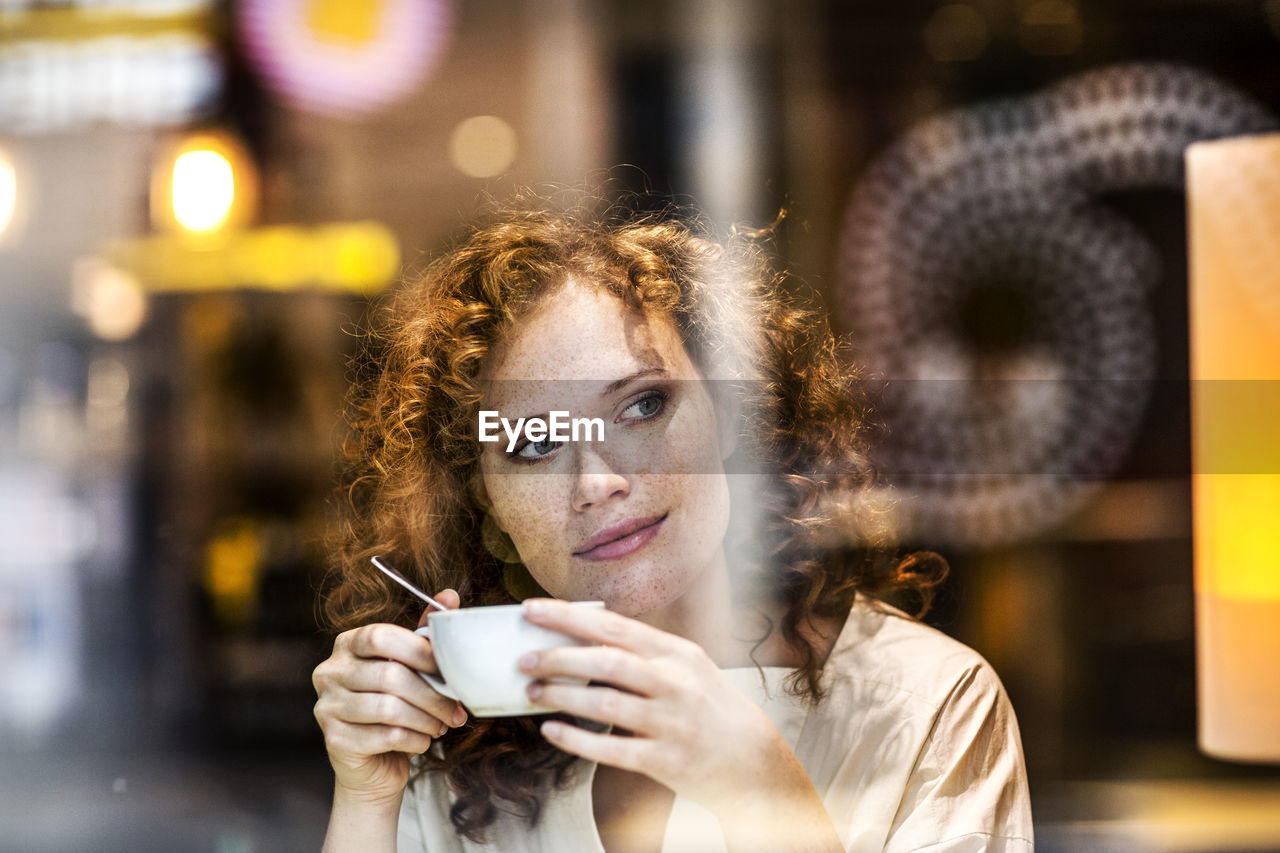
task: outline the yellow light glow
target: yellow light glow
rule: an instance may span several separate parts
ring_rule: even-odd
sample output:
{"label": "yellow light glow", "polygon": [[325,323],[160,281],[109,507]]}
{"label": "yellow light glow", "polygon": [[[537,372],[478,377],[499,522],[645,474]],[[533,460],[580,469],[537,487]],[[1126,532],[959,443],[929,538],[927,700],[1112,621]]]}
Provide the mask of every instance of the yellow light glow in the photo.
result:
{"label": "yellow light glow", "polygon": [[4,151],[0,149],[0,236],[4,235],[14,220],[16,215],[18,202],[18,186],[16,168]]}
{"label": "yellow light glow", "polygon": [[227,250],[229,255],[228,271],[232,280],[249,282],[266,289],[286,289],[297,286],[297,282],[314,282],[318,275],[317,252],[307,232],[297,226],[273,226],[242,234],[238,240],[228,244]]}
{"label": "yellow light glow", "polygon": [[311,0],[306,6],[305,19],[307,28],[319,40],[355,46],[364,46],[374,41],[383,18],[385,1],[381,0]]}
{"label": "yellow light glow", "polygon": [[322,280],[331,285],[359,292],[372,292],[394,278],[400,269],[400,255],[398,245],[390,231],[377,223],[355,223],[328,226],[316,234],[316,244],[323,253],[325,274]]}
{"label": "yellow light glow", "polygon": [[203,248],[210,248],[225,241],[228,234],[251,224],[257,215],[258,177],[256,166],[244,145],[234,135],[221,130],[211,129],[196,132],[169,141],[157,156],[153,170],[151,201],[153,225],[160,231],[176,232]]}
{"label": "yellow light glow", "polygon": [[1280,558],[1276,528],[1280,515],[1280,474],[1198,474],[1194,476],[1193,499],[1202,511],[1196,530],[1202,534],[1197,541],[1196,554],[1199,570],[1199,585],[1201,593],[1239,600],[1271,600],[1280,605]]}
{"label": "yellow light glow", "polygon": [[204,573],[204,585],[220,620],[230,625],[250,620],[257,608],[259,587],[263,567],[264,549],[259,526],[250,520],[241,519],[228,524],[225,530],[215,536],[206,544]]}
{"label": "yellow light glow", "polygon": [[216,241],[191,240],[189,235],[167,234],[108,243],[102,250],[109,263],[133,276],[149,292],[162,292],[252,288],[282,290],[313,288],[362,294],[372,293],[391,283],[400,272],[401,257],[395,233],[381,223],[368,221],[329,224],[313,228],[294,226],[273,226],[222,233]]}
{"label": "yellow light glow", "polygon": [[481,178],[494,177],[506,171],[515,160],[517,152],[517,135],[509,124],[497,116],[483,115],[469,118],[461,122],[453,131],[450,142],[450,157],[455,167],[470,177]]}
{"label": "yellow light glow", "polygon": [[190,231],[205,232],[218,228],[227,221],[235,199],[235,179],[232,165],[225,156],[215,150],[197,150],[181,153],[174,162],[172,192],[174,215],[180,225]]}
{"label": "yellow light glow", "polygon": [[1280,134],[1234,138],[1194,144],[1187,151],[1191,357],[1192,469],[1200,745],[1208,754],[1237,760],[1280,761],[1280,550],[1280,454],[1275,437],[1280,416],[1280,323],[1272,290],[1280,280],[1280,248],[1274,239],[1280,220]]}

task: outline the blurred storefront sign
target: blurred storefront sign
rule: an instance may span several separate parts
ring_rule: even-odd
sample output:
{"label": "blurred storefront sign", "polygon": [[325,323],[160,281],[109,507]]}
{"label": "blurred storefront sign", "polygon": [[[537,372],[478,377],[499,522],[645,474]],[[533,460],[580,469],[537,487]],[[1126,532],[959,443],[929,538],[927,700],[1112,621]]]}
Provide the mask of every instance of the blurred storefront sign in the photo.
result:
{"label": "blurred storefront sign", "polygon": [[359,294],[372,294],[389,284],[400,272],[399,242],[389,228],[377,222],[351,222],[309,227],[282,225],[219,234],[214,238],[194,240],[186,235],[160,235],[111,243],[101,250],[101,260],[132,277],[148,292],[167,292],[251,288],[273,290],[309,288]]}
{"label": "blurred storefront sign", "polygon": [[99,123],[139,126],[174,126],[199,118],[214,104],[223,86],[222,64],[215,41],[217,20],[211,0],[177,0],[168,3],[96,2],[51,7],[30,1],[5,4],[0,12],[0,131],[17,134],[40,134],[80,129]]}

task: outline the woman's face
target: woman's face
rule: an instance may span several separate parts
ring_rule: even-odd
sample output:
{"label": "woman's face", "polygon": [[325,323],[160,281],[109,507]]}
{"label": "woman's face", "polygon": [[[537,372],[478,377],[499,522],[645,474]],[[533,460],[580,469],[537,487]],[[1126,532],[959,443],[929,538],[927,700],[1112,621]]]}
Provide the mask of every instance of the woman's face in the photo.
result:
{"label": "woman's face", "polygon": [[654,311],[641,316],[604,289],[570,278],[517,324],[490,356],[481,378],[487,381],[484,408],[515,425],[518,417],[550,419],[551,411],[568,412],[568,418],[600,418],[605,440],[555,442],[518,438],[512,451],[505,431],[498,442],[483,443],[479,471],[490,513],[514,543],[527,569],[550,595],[570,600],[601,599],[611,609],[634,617],[671,603],[724,567],[723,542],[729,519],[729,498],[720,437],[713,402],[671,319]]}

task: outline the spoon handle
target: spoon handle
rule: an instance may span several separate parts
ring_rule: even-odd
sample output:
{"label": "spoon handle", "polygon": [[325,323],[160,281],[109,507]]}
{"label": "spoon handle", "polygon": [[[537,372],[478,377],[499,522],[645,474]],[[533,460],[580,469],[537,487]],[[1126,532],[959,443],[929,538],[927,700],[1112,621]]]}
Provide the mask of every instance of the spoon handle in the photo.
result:
{"label": "spoon handle", "polygon": [[403,587],[430,605],[440,610],[447,610],[444,606],[410,582],[399,573],[382,562],[379,557],[375,556],[370,559],[374,566]]}

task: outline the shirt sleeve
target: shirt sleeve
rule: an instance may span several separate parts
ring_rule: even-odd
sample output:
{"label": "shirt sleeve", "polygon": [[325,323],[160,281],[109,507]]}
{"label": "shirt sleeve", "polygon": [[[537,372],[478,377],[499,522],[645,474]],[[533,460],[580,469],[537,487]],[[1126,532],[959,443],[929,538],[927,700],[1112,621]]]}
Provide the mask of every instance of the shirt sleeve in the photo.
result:
{"label": "shirt sleeve", "polygon": [[418,808],[415,785],[410,784],[404,792],[398,820],[397,837],[397,853],[420,853],[426,849],[419,824]]}
{"label": "shirt sleeve", "polygon": [[464,853],[464,845],[448,818],[450,802],[446,785],[439,773],[416,773],[405,790],[399,815],[397,834],[397,853]]}
{"label": "shirt sleeve", "polygon": [[979,853],[1032,853],[1033,835],[1027,779],[1019,729],[1013,709],[995,672],[983,661],[965,669],[939,709],[915,763],[885,845],[885,853]]}

